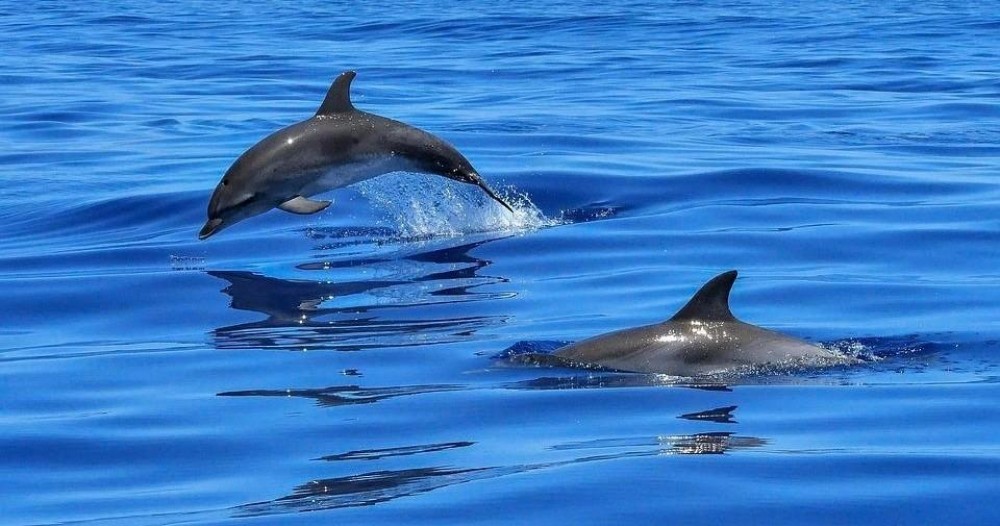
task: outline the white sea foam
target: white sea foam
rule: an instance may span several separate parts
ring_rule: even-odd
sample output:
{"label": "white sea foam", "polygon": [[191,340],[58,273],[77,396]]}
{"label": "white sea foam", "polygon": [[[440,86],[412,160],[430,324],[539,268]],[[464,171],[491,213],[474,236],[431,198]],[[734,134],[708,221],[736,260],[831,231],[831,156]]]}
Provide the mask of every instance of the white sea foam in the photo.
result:
{"label": "white sea foam", "polygon": [[415,174],[395,174],[358,183],[356,187],[361,195],[368,199],[375,211],[380,226],[392,229],[402,238],[450,237],[489,232],[504,233],[521,233],[559,224],[558,220],[547,218],[526,193],[510,188],[498,188],[497,193],[514,209],[512,213],[488,197],[476,187],[441,180],[439,177]]}

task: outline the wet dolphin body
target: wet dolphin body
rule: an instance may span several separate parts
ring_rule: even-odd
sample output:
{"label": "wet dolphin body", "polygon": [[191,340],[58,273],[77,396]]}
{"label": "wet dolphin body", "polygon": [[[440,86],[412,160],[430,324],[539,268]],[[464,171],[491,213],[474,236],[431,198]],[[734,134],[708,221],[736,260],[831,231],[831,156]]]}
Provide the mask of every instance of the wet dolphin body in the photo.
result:
{"label": "wet dolphin body", "polygon": [[719,275],[709,281],[671,318],[661,323],[603,334],[557,349],[552,355],[558,364],[597,367],[629,372],[656,373],[689,377],[743,371],[758,372],[763,368],[787,368],[827,366],[854,363],[858,360],[776,332],[745,323],[734,317],[729,308],[729,296],[738,272],[734,270]]}
{"label": "wet dolphin body", "polygon": [[311,214],[324,210],[331,202],[309,199],[313,195],[395,171],[419,172],[439,175],[461,182],[479,186],[492,198],[510,210],[510,206],[505,203],[488,187],[468,160],[452,146],[434,135],[403,123],[354,109],[350,99],[350,85],[357,73],[350,71],[340,74],[332,84],[322,104],[314,116],[273,133],[244,152],[227,171],[215,189],[208,207],[208,219],[198,235],[202,240],[233,224],[275,208],[298,214]]}

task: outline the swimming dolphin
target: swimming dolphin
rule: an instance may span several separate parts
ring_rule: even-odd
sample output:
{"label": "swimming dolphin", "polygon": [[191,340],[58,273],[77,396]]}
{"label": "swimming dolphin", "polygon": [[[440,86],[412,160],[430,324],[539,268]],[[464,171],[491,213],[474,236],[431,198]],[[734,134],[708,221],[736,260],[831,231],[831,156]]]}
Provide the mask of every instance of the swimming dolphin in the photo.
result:
{"label": "swimming dolphin", "polygon": [[208,206],[208,219],[199,234],[199,239],[204,239],[233,224],[275,208],[298,214],[312,214],[324,210],[332,202],[308,199],[313,195],[395,171],[412,171],[439,175],[461,182],[479,186],[493,199],[512,211],[485,183],[467,159],[448,143],[429,133],[406,124],[355,109],[350,99],[350,85],[357,73],[348,70],[337,77],[314,116],[273,133],[244,152],[227,171],[215,189]]}
{"label": "swimming dolphin", "polygon": [[596,367],[628,372],[657,373],[687,377],[732,372],[758,372],[767,368],[813,367],[855,363],[860,361],[792,337],[745,323],[734,317],[729,308],[729,296],[738,272],[733,270],[721,274],[708,281],[673,317],[661,323],[607,333],[559,348],[552,355],[562,364]]}

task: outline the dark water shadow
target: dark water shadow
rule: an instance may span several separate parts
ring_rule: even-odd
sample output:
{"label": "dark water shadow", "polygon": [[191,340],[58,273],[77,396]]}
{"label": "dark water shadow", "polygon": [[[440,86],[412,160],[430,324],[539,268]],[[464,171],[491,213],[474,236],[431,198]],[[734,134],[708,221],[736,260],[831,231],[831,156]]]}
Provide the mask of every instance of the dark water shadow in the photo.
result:
{"label": "dark water shadow", "polygon": [[678,418],[694,421],[705,421],[723,424],[733,424],[737,423],[732,414],[738,407],[734,405],[730,406],[720,407],[707,410],[679,415]]}
{"label": "dark water shadow", "polygon": [[[683,384],[658,382],[654,375],[626,374],[553,377],[544,377],[497,385],[493,384],[477,387],[455,384],[426,384],[402,386],[372,387],[363,387],[354,384],[316,388],[284,389],[254,389],[220,392],[215,396],[226,397],[249,397],[302,398],[314,400],[319,407],[334,407],[350,405],[369,404],[392,398],[446,392],[501,389],[520,390],[554,390],[672,386],[703,390],[729,392],[731,388],[723,384],[703,384],[693,383]],[[689,413],[678,417],[690,420],[702,420],[725,424],[726,414],[721,412],[728,408],[711,409],[715,415],[714,419],[707,414]],[[735,410],[733,405],[728,411]]]}
{"label": "dark water shadow", "polygon": [[[478,445],[473,439],[337,452],[311,459],[324,463],[333,469],[346,470],[347,474],[310,480],[296,486],[288,493],[275,499],[242,505],[232,510],[236,517],[251,517],[377,505],[457,485],[567,466],[648,457],[680,455],[722,455],[765,446],[769,442],[765,438],[741,435],[734,431],[708,430],[694,433],[667,433],[651,436],[604,437],[591,440],[550,444],[536,453],[556,457],[549,461],[487,465],[462,465],[462,452]],[[476,389],[561,389],[656,386],[650,375],[608,374],[587,377],[539,378],[524,382],[489,384],[477,387],[447,384],[434,384],[391,387],[362,387],[351,385],[309,389],[231,391],[217,394],[228,397],[296,397],[315,401],[317,407],[331,408],[349,405],[370,404],[397,397]],[[681,413],[675,418],[686,421],[678,427],[703,426],[737,426],[734,414],[738,407],[734,405]],[[725,385],[687,385],[699,389],[729,391]],[[393,469],[376,469],[387,461]],[[429,461],[427,455],[438,455],[437,462]],[[489,458],[502,459],[504,454],[492,454]],[[472,453],[471,458],[481,457],[483,453]],[[414,465],[399,467],[400,462]]]}
{"label": "dark water shadow", "polygon": [[295,512],[308,512],[350,507],[371,506],[391,501],[399,498],[418,495],[440,488],[497,476],[493,468],[474,468],[462,469],[434,466],[397,470],[375,471],[341,477],[313,480],[295,487],[292,493],[273,500],[248,504],[236,508],[234,515],[238,517],[259,516]]}
{"label": "dark water shadow", "polygon": [[335,386],[325,388],[309,389],[265,390],[250,390],[221,392],[216,396],[227,397],[273,397],[286,398],[290,397],[312,399],[321,407],[332,407],[348,405],[369,404],[388,399],[404,396],[462,390],[465,388],[457,385],[440,384],[438,385],[425,385],[366,388],[355,385]]}
{"label": "dark water shadow", "polygon": [[[568,466],[640,458],[680,455],[723,455],[766,446],[768,439],[742,435],[731,429],[738,424],[734,416],[737,406],[708,407],[678,414],[677,431],[687,431],[692,425],[710,427],[702,432],[668,432],[659,435],[606,437],[543,446],[536,454],[543,456],[540,461],[503,464],[503,453],[489,455],[490,465],[462,462],[469,458],[483,458],[481,453],[463,454],[477,447],[475,437],[447,442],[406,444],[393,447],[337,452],[311,459],[338,473],[299,484],[280,497],[238,506],[231,511],[236,517],[261,517],[280,514],[375,506],[457,485]],[[223,397],[265,397],[310,399],[321,409],[375,403],[394,398],[436,393],[481,389],[546,390],[675,386],[726,392],[730,387],[721,383],[677,382],[650,375],[589,371],[568,371],[568,376],[548,376],[513,382],[490,382],[479,384],[431,384],[383,387],[364,387],[348,385],[309,389],[244,390],[219,393]],[[563,342],[526,342],[518,348],[523,351],[544,351]],[[709,426],[727,426],[726,430],[713,429]]]}
{"label": "dark water shadow", "polygon": [[[368,471],[342,476],[312,480],[296,486],[289,494],[272,500],[247,504],[234,509],[235,516],[262,516],[294,512],[309,512],[351,507],[372,506],[461,484],[568,466],[646,457],[677,455],[721,455],[741,450],[763,447],[768,443],[766,439],[727,432],[704,432],[702,433],[640,437],[610,438],[553,445],[547,449],[553,452],[570,453],[579,452],[580,456],[556,461],[481,467],[459,467],[440,465],[424,466],[392,470]],[[326,456],[321,460],[367,460],[382,458],[381,453],[388,451],[388,456],[408,455],[474,446],[470,441],[456,443],[415,446],[368,452],[351,452]]]}
{"label": "dark water shadow", "polygon": [[465,441],[456,441],[454,442],[449,442],[387,448],[364,450],[356,450],[338,454],[328,455],[319,458],[316,460],[333,461],[364,460],[372,461],[386,458],[410,456],[412,455],[445,451],[472,446],[475,442]]}
{"label": "dark water shadow", "polygon": [[[352,351],[376,348],[418,346],[464,340],[483,328],[503,323],[507,317],[495,315],[475,315],[473,310],[456,304],[513,297],[513,292],[498,292],[488,287],[506,283],[508,278],[484,274],[492,261],[474,256],[474,249],[499,238],[488,238],[453,246],[436,246],[401,255],[359,258],[327,255],[295,266],[295,273],[304,277],[295,279],[271,276],[249,271],[209,270],[207,274],[228,283],[221,291],[231,297],[230,308],[266,315],[262,320],[220,327],[212,331],[213,344],[220,349],[332,350]],[[357,267],[378,267],[372,272],[383,276],[358,278]]]}

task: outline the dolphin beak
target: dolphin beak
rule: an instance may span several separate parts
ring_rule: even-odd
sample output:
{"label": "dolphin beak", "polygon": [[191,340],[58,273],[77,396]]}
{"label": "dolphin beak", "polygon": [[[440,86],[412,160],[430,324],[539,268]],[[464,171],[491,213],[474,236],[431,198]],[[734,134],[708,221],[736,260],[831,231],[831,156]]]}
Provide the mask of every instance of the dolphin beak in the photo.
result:
{"label": "dolphin beak", "polygon": [[204,240],[212,235],[220,229],[223,223],[222,219],[215,218],[213,219],[209,219],[202,228],[199,233],[198,236],[200,240]]}

